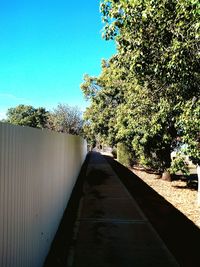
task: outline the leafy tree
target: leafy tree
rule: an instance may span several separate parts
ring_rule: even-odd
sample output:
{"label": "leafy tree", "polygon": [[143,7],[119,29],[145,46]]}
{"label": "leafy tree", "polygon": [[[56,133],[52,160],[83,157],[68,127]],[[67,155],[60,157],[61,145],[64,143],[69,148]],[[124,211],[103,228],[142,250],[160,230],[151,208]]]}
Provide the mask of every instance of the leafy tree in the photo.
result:
{"label": "leafy tree", "polygon": [[198,205],[200,205],[200,100],[196,98],[191,99],[193,100],[188,101],[183,105],[181,106],[182,110],[182,112],[178,122],[177,121],[177,126],[181,129],[179,135],[180,133],[180,139],[182,144],[185,144],[181,147],[181,151],[183,155],[184,154],[188,155],[193,162],[193,163],[197,165],[198,185]]}
{"label": "leafy tree", "polygon": [[191,160],[196,164],[200,165],[200,100],[198,100],[194,98],[194,99],[187,102],[183,105],[182,106],[182,112],[178,122],[177,123],[178,128],[179,127],[180,131],[179,135],[181,141],[184,146],[182,146],[182,152],[187,155],[190,156]]}
{"label": "leafy tree", "polygon": [[85,94],[91,100],[91,106],[87,109],[85,117],[93,131],[99,132],[105,138],[112,140],[113,144],[120,142],[132,147],[141,163],[148,166],[158,168],[162,171],[170,167],[171,163],[170,153],[177,144],[177,135],[185,132],[181,130],[182,125],[178,123],[183,113],[183,107],[195,97],[199,99],[200,93],[199,87],[200,81],[199,65],[200,59],[199,47],[200,27],[200,6],[199,1],[193,0],[147,0],[127,1],[105,0],[100,3],[105,24],[104,39],[114,39],[117,44],[117,55],[107,62],[103,61],[102,71],[99,77],[91,77],[87,76],[82,88]]}
{"label": "leafy tree", "polygon": [[120,88],[119,84],[120,80],[116,77],[120,77],[120,70],[118,70],[116,66],[117,62],[117,58],[113,57],[108,61],[103,60],[102,65],[102,74],[98,77],[91,77],[87,75],[84,78],[84,83],[80,86],[86,98],[90,100],[90,106],[86,110],[84,114],[84,118],[86,122],[84,128],[87,135],[89,127],[93,134],[94,135],[98,136],[101,135],[103,140],[113,146],[117,143],[115,126],[116,122],[116,112],[117,108],[123,100],[123,92]]}
{"label": "leafy tree", "polygon": [[[88,75],[86,81],[82,86],[91,101],[91,105],[87,110],[85,114],[85,118],[91,127],[96,134],[100,133],[104,139],[110,143],[113,146],[119,142],[124,144],[132,154],[137,157],[142,164],[163,170],[163,168],[170,166],[170,147],[172,138],[169,133],[164,133],[168,126],[167,122],[170,118],[169,114],[170,106],[163,101],[159,104],[152,105],[154,99],[148,92],[147,88],[141,86],[133,76],[131,79],[127,72],[127,76],[124,70],[117,67],[118,65],[117,57],[115,57],[102,66],[102,74],[98,77],[90,78],[90,82],[88,84]],[[94,94],[94,87],[97,89]],[[93,94],[88,94],[91,90]]]}
{"label": "leafy tree", "polygon": [[59,104],[56,109],[55,109],[49,114],[47,127],[52,130],[59,132],[77,135],[80,135],[82,132],[82,125],[83,123],[80,110],[76,107],[70,107],[69,105],[65,104]]}
{"label": "leafy tree", "polygon": [[89,151],[91,151],[96,146],[97,142],[98,139],[96,135],[92,129],[92,127],[90,127],[90,124],[86,124],[86,122],[83,126],[83,135],[85,139],[86,137]]}
{"label": "leafy tree", "polygon": [[169,104],[164,99],[160,100],[160,103],[154,103],[152,98],[148,96],[148,91],[143,87],[135,85],[134,89],[126,91],[126,100],[119,108],[117,112],[117,124],[116,126],[118,130],[117,135],[119,139],[123,140],[127,143],[131,144],[140,163],[146,166],[158,169],[161,171],[170,167],[171,159],[170,155],[172,142],[177,134],[171,122],[171,118],[173,110]]}
{"label": "leafy tree", "polygon": [[34,108],[33,106],[23,105],[18,105],[17,107],[13,108],[9,108],[7,112],[7,119],[4,121],[10,123],[17,125],[34,127],[35,128],[44,128],[46,127],[47,119],[49,113],[47,112],[45,108],[39,107],[41,108]]}
{"label": "leafy tree", "polygon": [[126,66],[132,74],[138,78],[139,83],[143,84],[147,84],[152,93],[156,93],[157,97],[162,96],[173,98],[179,96],[186,98],[193,96],[199,95],[199,62],[200,57],[199,50],[200,26],[200,5],[199,1],[193,0],[149,0],[127,1],[103,0],[101,6],[103,18],[106,24],[104,34],[105,39],[115,39],[118,46],[118,53],[122,59],[122,66]]}
{"label": "leafy tree", "polygon": [[[199,86],[200,77],[199,72],[200,60],[199,48],[200,26],[199,22],[200,16],[200,6],[199,1],[149,0],[142,0],[138,1],[102,1],[102,12],[106,23],[105,30],[105,39],[114,38],[118,45],[118,51],[121,68],[125,68],[127,73],[127,78],[131,81],[137,79],[136,86],[141,85],[140,91],[143,96],[143,102],[137,97],[136,90],[130,85],[128,90],[128,100],[124,104],[125,113],[133,109],[134,113],[125,124],[134,126],[135,117],[138,121],[143,120],[136,132],[130,131],[134,133],[133,142],[138,150],[141,142],[144,153],[139,149],[140,156],[145,155],[145,160],[150,156],[156,155],[156,160],[160,159],[161,166],[166,167],[170,167],[170,160],[169,155],[178,129],[175,128],[175,122],[179,120],[180,108],[180,103],[184,103],[195,96],[199,97],[200,93]],[[137,108],[133,107],[134,97],[141,105]],[[164,155],[168,155],[168,160],[162,159]],[[144,98],[144,88],[146,88],[146,98]]]}

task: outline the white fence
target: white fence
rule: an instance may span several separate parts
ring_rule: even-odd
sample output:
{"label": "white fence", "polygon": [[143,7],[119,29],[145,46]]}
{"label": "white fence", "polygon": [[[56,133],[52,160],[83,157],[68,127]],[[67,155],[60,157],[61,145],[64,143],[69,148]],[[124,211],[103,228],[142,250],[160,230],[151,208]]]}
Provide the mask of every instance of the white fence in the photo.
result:
{"label": "white fence", "polygon": [[51,244],[70,196],[86,154],[86,142],[80,137],[63,134],[55,133],[45,130],[39,130],[27,127],[13,126],[8,124],[0,123],[0,267],[41,267],[49,250]]}

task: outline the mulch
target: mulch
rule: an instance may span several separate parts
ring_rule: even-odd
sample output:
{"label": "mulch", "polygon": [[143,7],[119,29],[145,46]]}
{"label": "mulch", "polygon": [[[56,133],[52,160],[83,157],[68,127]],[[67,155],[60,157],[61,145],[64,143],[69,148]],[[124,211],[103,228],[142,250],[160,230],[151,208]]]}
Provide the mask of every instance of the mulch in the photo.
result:
{"label": "mulch", "polygon": [[145,171],[139,170],[134,168],[132,171],[147,184],[152,188],[159,194],[162,196],[189,219],[198,227],[200,228],[200,206],[198,206],[197,196],[198,182],[197,174],[193,174],[189,176],[185,176],[181,174],[177,174],[172,177],[172,181],[170,182],[163,181],[162,179],[158,179],[157,175]]}

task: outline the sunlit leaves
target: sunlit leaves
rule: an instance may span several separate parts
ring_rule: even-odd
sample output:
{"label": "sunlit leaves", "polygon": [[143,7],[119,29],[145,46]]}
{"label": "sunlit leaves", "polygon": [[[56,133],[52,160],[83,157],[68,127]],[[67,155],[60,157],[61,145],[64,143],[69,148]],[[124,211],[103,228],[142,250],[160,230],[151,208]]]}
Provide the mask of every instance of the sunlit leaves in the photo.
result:
{"label": "sunlit leaves", "polygon": [[181,129],[180,133],[181,141],[187,145],[183,147],[183,152],[191,157],[194,162],[200,164],[200,100],[196,100],[194,97],[194,99],[189,101],[182,105],[182,113],[177,122],[177,126]]}
{"label": "sunlit leaves", "polygon": [[191,109],[191,101],[196,96],[196,106],[200,95],[200,24],[199,1],[193,0],[101,0],[102,19],[105,24],[104,33],[104,39],[115,39],[117,46],[117,55],[109,60],[103,62],[101,74],[97,77],[86,76],[85,81],[82,87],[84,93],[90,100],[91,105],[85,113],[87,122],[91,129],[113,144],[120,142],[132,147],[140,163],[163,170],[170,167],[170,153],[178,144],[177,138],[181,137],[187,151],[194,158],[199,158],[199,121],[198,109]]}
{"label": "sunlit leaves", "polygon": [[36,128],[45,128],[47,123],[48,115],[49,117],[49,112],[47,112],[45,108],[39,107],[41,108],[34,108],[33,106],[27,105],[19,105],[13,108],[9,108],[7,112],[7,118],[5,121],[15,125],[28,126]]}

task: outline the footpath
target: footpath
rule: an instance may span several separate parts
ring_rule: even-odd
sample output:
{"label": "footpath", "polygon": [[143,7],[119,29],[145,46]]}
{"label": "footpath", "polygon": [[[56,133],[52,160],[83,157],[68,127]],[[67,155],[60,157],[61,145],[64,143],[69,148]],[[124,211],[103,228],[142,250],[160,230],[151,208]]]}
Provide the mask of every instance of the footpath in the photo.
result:
{"label": "footpath", "polygon": [[88,164],[85,180],[83,184],[83,195],[80,202],[77,219],[74,228],[73,242],[68,256],[67,263],[67,267],[144,267],[142,266],[164,267],[179,266],[174,258],[156,232],[139,207],[134,199],[127,190],[111,167],[101,154],[92,151]]}
{"label": "footpath", "polygon": [[73,191],[61,223],[44,265],[44,267],[158,267],[169,267],[173,266],[190,267],[200,267],[199,255],[200,231],[192,222],[168,202],[129,170],[110,157],[93,152],[88,154]]}

